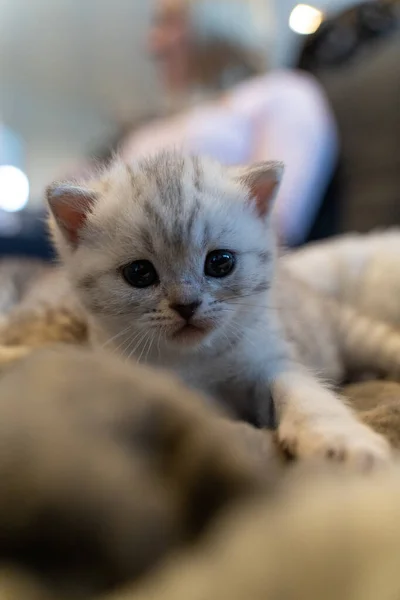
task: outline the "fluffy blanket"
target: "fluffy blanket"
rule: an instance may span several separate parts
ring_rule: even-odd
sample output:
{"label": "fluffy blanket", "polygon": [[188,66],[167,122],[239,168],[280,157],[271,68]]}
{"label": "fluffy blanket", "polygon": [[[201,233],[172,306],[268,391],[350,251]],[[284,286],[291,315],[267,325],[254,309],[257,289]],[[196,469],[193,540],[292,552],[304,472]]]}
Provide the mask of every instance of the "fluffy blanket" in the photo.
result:
{"label": "fluffy blanket", "polygon": [[[365,600],[375,598],[391,600],[400,596],[400,527],[400,473],[397,469],[365,476],[332,472],[325,465],[305,466],[288,463],[275,445],[274,434],[229,421],[206,406],[203,400],[170,377],[138,366],[136,370],[108,355],[62,347],[37,351],[9,368],[0,380],[0,553],[0,600],[56,600],[81,598],[147,600],[204,600],[212,598],[235,600],[320,600]],[[346,391],[364,419],[400,447],[400,386],[387,382],[372,382],[353,385]]]}

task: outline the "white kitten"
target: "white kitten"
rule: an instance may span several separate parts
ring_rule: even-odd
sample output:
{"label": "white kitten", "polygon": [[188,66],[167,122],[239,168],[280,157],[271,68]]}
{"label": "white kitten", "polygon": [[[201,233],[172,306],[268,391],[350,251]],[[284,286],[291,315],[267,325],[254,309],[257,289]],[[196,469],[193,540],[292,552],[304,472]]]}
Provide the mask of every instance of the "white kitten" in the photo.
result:
{"label": "white kitten", "polygon": [[400,326],[400,228],[392,228],[385,230],[372,232],[368,234],[349,234],[311,244],[284,257],[285,265],[298,277],[314,288],[356,308],[361,313],[388,323],[397,328]]}
{"label": "white kitten", "polygon": [[[262,426],[271,426],[275,414],[281,443],[298,456],[318,455],[365,465],[389,458],[389,448],[384,440],[358,421],[340,399],[298,363],[287,340],[275,304],[279,293],[274,276],[276,249],[270,218],[271,207],[283,170],[280,163],[264,163],[240,171],[227,169],[207,160],[171,152],[165,152],[131,166],[117,162],[100,176],[84,185],[55,184],[48,189],[48,199],[52,214],[52,231],[71,283],[86,310],[97,341],[112,341],[117,349],[130,358],[173,370],[184,380],[230,408],[237,416]],[[321,335],[334,337],[331,330]],[[289,298],[285,311],[295,298]]]}

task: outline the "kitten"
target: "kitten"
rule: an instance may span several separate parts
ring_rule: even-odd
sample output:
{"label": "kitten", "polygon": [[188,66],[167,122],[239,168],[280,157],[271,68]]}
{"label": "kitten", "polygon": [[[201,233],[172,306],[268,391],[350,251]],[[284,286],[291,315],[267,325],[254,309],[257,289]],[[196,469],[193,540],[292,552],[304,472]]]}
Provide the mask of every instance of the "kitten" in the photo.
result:
{"label": "kitten", "polygon": [[392,228],[387,230],[363,234],[348,234],[330,240],[314,243],[294,252],[288,253],[283,259],[287,267],[310,286],[335,298],[342,303],[350,304],[362,313],[386,322],[398,328],[400,324],[400,304],[398,300],[400,293],[400,228]]}
{"label": "kitten", "polygon": [[[228,169],[208,160],[175,152],[164,152],[131,166],[117,162],[97,178],[82,185],[64,183],[51,185],[47,191],[53,237],[73,288],[86,311],[93,339],[97,343],[114,344],[115,349],[129,358],[172,370],[190,385],[230,408],[235,415],[263,428],[278,423],[278,436],[284,447],[300,457],[320,455],[362,466],[387,460],[390,454],[387,442],[357,421],[346,404],[304,367],[310,364],[337,381],[342,375],[342,355],[347,356],[352,345],[344,334],[344,344],[338,343],[337,326],[352,325],[347,312],[344,321],[331,318],[332,304],[325,305],[304,286],[293,281],[283,269],[276,270],[276,245],[271,223],[271,208],[284,169],[280,163],[269,162],[242,169]],[[297,337],[302,329],[303,347],[295,349],[289,342],[286,334]],[[369,349],[360,353],[360,363],[374,362],[376,352]],[[309,326],[317,311],[321,325],[317,332]],[[394,362],[399,366],[400,355],[397,351]]]}

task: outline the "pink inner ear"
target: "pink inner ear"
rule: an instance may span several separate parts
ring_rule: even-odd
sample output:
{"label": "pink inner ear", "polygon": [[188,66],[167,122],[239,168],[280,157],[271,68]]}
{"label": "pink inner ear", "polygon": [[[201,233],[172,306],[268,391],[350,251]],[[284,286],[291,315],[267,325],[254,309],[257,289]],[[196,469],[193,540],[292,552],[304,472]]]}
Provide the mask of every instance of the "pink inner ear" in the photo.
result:
{"label": "pink inner ear", "polygon": [[86,213],[76,207],[69,205],[65,203],[60,203],[57,207],[57,218],[63,225],[68,237],[73,244],[77,244],[79,230],[81,229],[84,224],[86,220]]}
{"label": "pink inner ear", "polygon": [[47,197],[49,206],[58,225],[66,238],[73,246],[77,245],[80,231],[84,225],[91,208],[95,201],[95,195],[93,191],[73,185],[65,184],[50,186],[47,191]]}
{"label": "pink inner ear", "polygon": [[250,190],[252,197],[256,199],[256,204],[260,217],[264,217],[269,212],[270,206],[275,194],[278,183],[277,179],[269,178],[261,178],[261,180],[256,181],[251,185]]}

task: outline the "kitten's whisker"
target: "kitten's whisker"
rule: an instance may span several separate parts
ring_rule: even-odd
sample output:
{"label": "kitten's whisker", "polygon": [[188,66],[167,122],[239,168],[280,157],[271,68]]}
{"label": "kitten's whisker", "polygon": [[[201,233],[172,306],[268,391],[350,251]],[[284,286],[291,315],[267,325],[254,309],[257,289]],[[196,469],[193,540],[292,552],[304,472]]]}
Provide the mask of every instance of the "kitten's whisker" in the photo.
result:
{"label": "kitten's whisker", "polygon": [[246,334],[246,330],[238,324],[234,322],[230,322],[228,325],[228,329],[235,337],[238,341],[244,340],[250,342],[252,346],[256,348],[255,344],[248,338]]}
{"label": "kitten's whisker", "polygon": [[122,335],[126,334],[132,329],[134,325],[131,323],[130,325],[112,337],[106,340],[101,346],[102,350],[103,349],[114,341],[121,337]]}
{"label": "kitten's whisker", "polygon": [[155,338],[155,334],[153,333],[149,338],[149,343],[144,360],[145,363],[147,363],[148,357],[152,348]]}
{"label": "kitten's whisker", "polygon": [[137,338],[140,332],[126,339],[114,349],[118,352],[121,352],[124,356],[125,352],[127,352],[131,345]]}
{"label": "kitten's whisker", "polygon": [[222,312],[223,311],[227,310],[234,311],[236,306],[245,307],[255,309],[264,309],[273,311],[277,311],[279,309],[275,306],[271,305],[256,304],[238,303],[234,302],[236,303],[231,303],[230,305],[225,307],[221,307]]}
{"label": "kitten's whisker", "polygon": [[149,333],[147,330],[145,333],[143,347],[137,359],[140,364],[141,360],[141,359],[145,350],[146,346],[147,348],[147,343],[149,339]]}
{"label": "kitten's whisker", "polygon": [[227,341],[229,349],[230,347],[230,350],[233,346],[234,345],[232,340],[230,339],[229,335],[225,331],[221,331],[222,334]]}
{"label": "kitten's whisker", "polygon": [[241,339],[245,341],[249,344],[257,351],[258,351],[258,347],[257,346],[251,338],[250,340],[250,338],[245,330],[238,327],[237,329],[238,339]]}
{"label": "kitten's whisker", "polygon": [[229,323],[228,326],[228,331],[234,335],[235,339],[242,339],[243,335],[243,331],[234,323]]}
{"label": "kitten's whisker", "polygon": [[154,338],[154,332],[153,334],[150,330],[145,344],[143,350],[144,356],[142,362],[146,363],[147,361],[148,356],[151,349]]}
{"label": "kitten's whisker", "polygon": [[253,297],[257,297],[261,295],[261,294],[265,294],[264,290],[260,292],[251,292],[244,294],[240,293],[234,294],[235,295],[225,297],[220,300],[213,301],[216,303],[220,302],[222,303],[226,301],[239,299],[243,299]]}
{"label": "kitten's whisker", "polygon": [[125,348],[130,346],[131,341],[128,337],[128,339],[126,339],[120,344],[116,347],[115,346],[114,351],[118,354],[124,355],[125,353]]}
{"label": "kitten's whisker", "polygon": [[159,328],[159,332],[157,344],[157,348],[158,358],[162,357],[161,356],[161,351],[160,346],[162,333],[163,333],[161,328]]}
{"label": "kitten's whisker", "polygon": [[126,353],[133,342],[134,343],[138,338],[139,338],[138,342],[134,345],[133,349],[130,351],[128,357],[127,355],[127,360],[130,360],[145,339],[147,335],[147,331],[145,330],[143,331],[139,331],[138,333],[133,339],[126,350]]}

